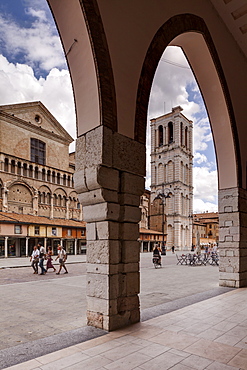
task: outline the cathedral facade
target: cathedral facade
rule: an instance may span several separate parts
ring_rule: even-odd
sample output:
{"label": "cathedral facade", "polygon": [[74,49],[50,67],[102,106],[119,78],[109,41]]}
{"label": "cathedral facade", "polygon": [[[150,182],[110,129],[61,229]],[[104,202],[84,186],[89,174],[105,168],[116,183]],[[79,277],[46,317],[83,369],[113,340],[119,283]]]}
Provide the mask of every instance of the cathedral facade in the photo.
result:
{"label": "cathedral facade", "polygon": [[193,203],[193,184],[192,175],[193,157],[192,153],[193,145],[193,128],[192,121],[188,120],[182,113],[182,108],[179,106],[172,109],[172,112],[151,120],[151,199],[150,228],[164,233],[167,247],[170,248],[173,246],[181,250],[190,248],[192,243],[192,225]]}
{"label": "cathedral facade", "polygon": [[85,243],[85,223],[82,223],[83,216],[82,207],[79,202],[77,193],[74,189],[73,177],[75,169],[75,153],[69,153],[69,144],[74,140],[40,101],[0,106],[0,200],[0,257],[29,255],[34,245],[39,242],[46,246],[51,245],[55,253],[59,244],[63,244],[68,253],[81,253]]}

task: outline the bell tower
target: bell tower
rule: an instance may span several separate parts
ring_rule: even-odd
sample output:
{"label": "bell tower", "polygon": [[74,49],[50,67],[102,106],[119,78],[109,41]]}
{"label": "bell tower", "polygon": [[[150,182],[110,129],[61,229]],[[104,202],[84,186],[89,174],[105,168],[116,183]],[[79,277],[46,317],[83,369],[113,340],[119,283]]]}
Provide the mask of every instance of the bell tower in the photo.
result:
{"label": "bell tower", "polygon": [[[151,120],[151,200],[150,223],[150,228],[159,231],[163,229],[166,236],[166,245],[170,249],[173,245],[181,250],[190,248],[192,243],[192,225],[193,203],[193,184],[192,175],[193,157],[192,153],[193,145],[193,128],[192,121],[189,120],[181,113],[183,109],[179,106],[172,108],[172,112]],[[161,227],[164,219],[164,228]]]}

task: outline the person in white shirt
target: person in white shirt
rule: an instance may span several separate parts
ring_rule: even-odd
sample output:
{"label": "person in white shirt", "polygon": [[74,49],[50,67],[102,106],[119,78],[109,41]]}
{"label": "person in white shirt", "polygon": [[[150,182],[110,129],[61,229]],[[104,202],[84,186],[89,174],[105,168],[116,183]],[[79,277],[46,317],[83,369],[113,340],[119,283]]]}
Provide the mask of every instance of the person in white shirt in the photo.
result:
{"label": "person in white shirt", "polygon": [[34,246],[32,254],[30,258],[30,261],[32,261],[31,266],[33,268],[34,272],[34,274],[38,274],[38,270],[39,256],[40,253],[37,247],[38,246]]}
{"label": "person in white shirt", "polygon": [[67,269],[65,265],[66,259],[67,261],[67,256],[66,251],[60,246],[62,245],[58,245],[58,255],[55,260],[56,261],[59,257],[59,262],[60,266],[59,267],[59,271],[55,274],[59,275],[62,268],[62,266],[65,270],[64,274],[65,273],[66,274],[68,273]]}
{"label": "person in white shirt", "polygon": [[39,249],[39,266],[41,269],[41,274],[39,275],[45,275],[47,271],[44,267],[44,261],[46,252],[44,247],[39,244],[38,243]]}

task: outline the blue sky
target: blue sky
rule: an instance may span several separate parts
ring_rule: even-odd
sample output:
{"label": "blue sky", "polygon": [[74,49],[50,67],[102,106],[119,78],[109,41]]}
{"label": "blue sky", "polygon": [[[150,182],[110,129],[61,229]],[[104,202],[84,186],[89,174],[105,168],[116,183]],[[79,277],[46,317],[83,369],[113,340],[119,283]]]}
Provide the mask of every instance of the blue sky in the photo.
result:
{"label": "blue sky", "polygon": [[[76,137],[76,123],[73,96],[70,78],[59,37],[48,6],[46,0],[1,0],[0,5],[0,104],[8,104],[39,100],[43,103],[74,138]],[[204,105],[193,75],[181,50],[175,47],[170,47],[166,49],[158,68],[153,83],[149,106],[148,119],[159,116],[170,111],[172,107],[179,105],[184,109],[183,113],[194,122],[194,211],[217,211],[217,172],[211,131]],[[147,144],[147,163],[150,163],[150,132],[148,129]],[[150,166],[147,166],[147,188],[150,184]]]}

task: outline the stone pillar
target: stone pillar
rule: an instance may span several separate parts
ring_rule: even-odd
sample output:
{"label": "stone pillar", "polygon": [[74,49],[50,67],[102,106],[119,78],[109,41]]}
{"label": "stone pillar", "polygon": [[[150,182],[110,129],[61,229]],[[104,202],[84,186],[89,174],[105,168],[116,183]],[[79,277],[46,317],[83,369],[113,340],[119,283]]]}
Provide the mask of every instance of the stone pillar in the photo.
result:
{"label": "stone pillar", "polygon": [[7,185],[4,184],[2,192],[3,199],[2,201],[2,205],[3,211],[7,211],[8,209],[8,192],[9,190],[7,189]]}
{"label": "stone pillar", "polygon": [[54,215],[54,197],[55,196],[51,195],[51,199],[50,210],[50,219],[53,219]]}
{"label": "stone pillar", "polygon": [[145,146],[120,134],[113,132],[104,126],[100,126],[77,139],[76,150],[76,173],[74,174],[75,188],[79,196],[79,200],[83,207],[84,219],[87,223],[87,261],[88,265],[87,272],[87,321],[89,325],[110,331],[140,321],[139,294],[140,285],[139,276],[139,222],[141,218],[140,207],[140,197],[144,191],[145,159]]}
{"label": "stone pillar", "polygon": [[69,197],[66,197],[66,214],[65,219],[69,219]]}
{"label": "stone pillar", "polygon": [[227,189],[219,190],[219,247],[220,261],[219,272],[220,270],[219,282],[221,286],[235,287],[237,288],[247,286],[247,211],[247,191],[239,188]]}
{"label": "stone pillar", "polygon": [[77,243],[78,239],[75,239],[74,246],[74,254],[77,255]]}
{"label": "stone pillar", "polygon": [[5,258],[9,257],[8,256],[8,246],[7,242],[8,240],[8,236],[5,236]]}
{"label": "stone pillar", "polygon": [[44,247],[46,251],[47,249],[47,238],[45,236],[44,241]]}
{"label": "stone pillar", "polygon": [[38,191],[39,190],[35,189],[33,199],[33,215],[38,215]]}

